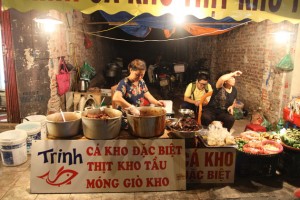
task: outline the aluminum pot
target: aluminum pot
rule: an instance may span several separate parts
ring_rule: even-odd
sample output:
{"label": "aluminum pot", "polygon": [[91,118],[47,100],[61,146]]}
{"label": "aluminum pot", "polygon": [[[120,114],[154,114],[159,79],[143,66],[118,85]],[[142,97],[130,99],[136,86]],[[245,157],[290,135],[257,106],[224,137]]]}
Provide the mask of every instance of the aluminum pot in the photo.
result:
{"label": "aluminum pot", "polygon": [[140,116],[133,116],[132,114],[128,113],[127,112],[127,117],[129,128],[130,133],[135,136],[144,138],[148,138],[161,136],[164,132],[166,123],[166,111],[164,108],[160,107],[140,107],[136,108],[139,109],[141,114]]}
{"label": "aluminum pot", "polygon": [[[116,138],[119,134],[120,133],[121,125],[122,112],[118,110],[110,108],[104,108],[104,110],[103,111],[98,108],[99,109],[90,109],[83,112],[81,116],[82,118],[83,132],[85,137],[91,139],[95,139],[104,140]],[[108,119],[94,118],[90,118],[86,116],[89,116],[102,114],[104,113],[106,114],[110,117]]]}
{"label": "aluminum pot", "polygon": [[61,113],[57,113],[51,114],[46,117],[47,124],[46,124],[48,135],[49,137],[58,138],[71,138],[80,135],[82,131],[81,118],[81,117],[80,113],[70,112],[63,112],[66,121],[64,123]]}

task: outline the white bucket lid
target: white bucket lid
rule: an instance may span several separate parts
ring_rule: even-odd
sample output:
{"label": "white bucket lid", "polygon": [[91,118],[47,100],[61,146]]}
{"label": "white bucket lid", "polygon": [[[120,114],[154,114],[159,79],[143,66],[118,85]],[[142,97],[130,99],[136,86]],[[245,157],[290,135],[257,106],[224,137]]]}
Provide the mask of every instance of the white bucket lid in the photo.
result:
{"label": "white bucket lid", "polygon": [[26,141],[27,137],[27,135],[26,131],[22,130],[8,130],[10,131],[5,131],[1,133],[0,134],[0,145],[7,146],[11,145],[15,145],[20,144]]}
{"label": "white bucket lid", "polygon": [[24,118],[23,122],[31,121],[32,122],[42,122],[46,121],[46,116],[44,115],[30,115],[32,116],[28,116]]}
{"label": "white bucket lid", "polygon": [[33,135],[39,133],[41,130],[41,123],[39,122],[27,122],[19,124],[14,128],[17,130],[22,130],[26,131],[28,135]]}

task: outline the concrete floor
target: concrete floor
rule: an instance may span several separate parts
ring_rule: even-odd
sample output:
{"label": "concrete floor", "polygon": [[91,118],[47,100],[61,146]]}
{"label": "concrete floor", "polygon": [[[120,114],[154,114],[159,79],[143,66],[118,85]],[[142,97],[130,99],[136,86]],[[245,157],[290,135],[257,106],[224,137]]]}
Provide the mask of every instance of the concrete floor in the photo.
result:
{"label": "concrete floor", "polygon": [[[244,199],[248,200],[267,199],[282,199],[287,200],[292,199],[296,199],[293,194],[295,189],[300,187],[300,178],[291,177],[278,173],[272,176],[254,175],[238,176],[236,172],[235,181],[233,184],[187,184],[187,191],[146,192],[124,193],[102,193],[80,194],[30,194],[30,176],[31,170],[29,157],[28,161],[20,166],[12,167],[7,167],[0,164],[0,200],[15,200],[31,199],[38,200],[47,199],[52,200],[54,199],[69,200],[97,199],[102,200],[125,199],[145,199],[149,200],[168,199],[208,199]],[[242,133],[249,120],[244,119],[235,121],[233,129],[235,134]],[[180,102],[180,96],[174,102],[174,111],[178,110]],[[6,129],[12,129],[14,125],[8,125],[1,129],[1,122],[0,125],[0,130],[3,131]]]}

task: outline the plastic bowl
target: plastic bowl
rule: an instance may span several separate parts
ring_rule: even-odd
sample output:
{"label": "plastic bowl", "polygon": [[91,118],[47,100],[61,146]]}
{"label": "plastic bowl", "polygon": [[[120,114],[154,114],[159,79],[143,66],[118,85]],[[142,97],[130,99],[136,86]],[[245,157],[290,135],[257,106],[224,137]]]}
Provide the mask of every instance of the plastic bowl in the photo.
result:
{"label": "plastic bowl", "polygon": [[262,146],[264,150],[265,154],[278,154],[282,152],[283,150],[283,146],[279,143],[275,141],[271,140],[266,140],[262,141]]}

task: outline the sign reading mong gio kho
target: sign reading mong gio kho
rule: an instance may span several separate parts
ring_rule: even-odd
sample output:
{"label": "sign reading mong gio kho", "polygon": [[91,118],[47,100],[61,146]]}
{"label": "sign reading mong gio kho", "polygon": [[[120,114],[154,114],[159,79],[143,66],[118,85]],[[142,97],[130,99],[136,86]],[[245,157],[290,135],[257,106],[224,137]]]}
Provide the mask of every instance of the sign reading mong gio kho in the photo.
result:
{"label": "sign reading mong gio kho", "polygon": [[34,141],[31,154],[31,193],[78,193],[101,192],[123,192],[148,191],[185,190],[186,186],[185,147],[184,140],[178,139],[161,139],[149,140],[142,139],[138,140],[109,140],[105,141],[101,140],[46,140]]}

